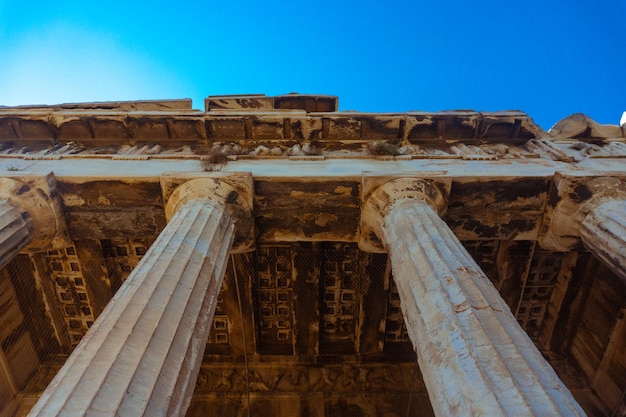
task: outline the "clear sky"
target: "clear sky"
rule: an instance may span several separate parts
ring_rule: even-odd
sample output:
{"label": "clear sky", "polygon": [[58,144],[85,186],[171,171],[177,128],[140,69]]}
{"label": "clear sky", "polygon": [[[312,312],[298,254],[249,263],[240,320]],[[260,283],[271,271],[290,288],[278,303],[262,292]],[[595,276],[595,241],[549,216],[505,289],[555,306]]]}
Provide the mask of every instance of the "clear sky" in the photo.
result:
{"label": "clear sky", "polygon": [[204,96],[222,94],[261,93],[272,95],[292,92],[339,95],[341,110],[388,112],[420,110],[472,109],[486,111],[517,109],[528,112],[544,129],[571,113],[584,112],[599,122],[617,124],[626,108],[626,0],[528,0],[523,2],[499,1],[336,0],[244,1],[237,0],[172,2],[156,1],[34,1],[0,0],[0,105],[191,97],[195,108],[202,109]]}

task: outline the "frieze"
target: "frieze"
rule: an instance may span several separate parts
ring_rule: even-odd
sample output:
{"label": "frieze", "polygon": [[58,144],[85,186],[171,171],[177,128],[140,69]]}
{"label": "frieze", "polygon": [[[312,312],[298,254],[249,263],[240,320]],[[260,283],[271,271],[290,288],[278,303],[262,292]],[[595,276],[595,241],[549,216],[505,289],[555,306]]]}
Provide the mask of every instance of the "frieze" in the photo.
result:
{"label": "frieze", "polygon": [[416,363],[388,364],[390,363],[374,364],[348,363],[327,365],[302,365],[290,363],[280,364],[273,363],[269,364],[250,364],[247,376],[244,364],[213,365],[203,364],[200,370],[196,384],[195,394],[226,393],[265,392],[288,393],[322,392],[347,393],[363,391],[370,392],[398,392],[411,391],[415,393],[426,393],[421,373]]}

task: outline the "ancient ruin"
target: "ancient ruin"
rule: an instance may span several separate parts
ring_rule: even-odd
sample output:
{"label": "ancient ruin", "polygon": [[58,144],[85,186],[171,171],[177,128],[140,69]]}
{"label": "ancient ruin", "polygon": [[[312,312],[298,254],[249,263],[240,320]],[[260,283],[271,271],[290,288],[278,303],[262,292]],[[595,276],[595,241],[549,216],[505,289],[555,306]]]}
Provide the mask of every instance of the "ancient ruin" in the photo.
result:
{"label": "ancient ruin", "polygon": [[341,112],[334,96],[292,94],[272,97],[260,95],[207,97],[204,111],[193,110],[190,100],[110,102],[0,108],[0,417],[37,416],[210,416],[393,417],[416,416],[626,416],[626,115],[619,125],[600,125],[581,113],[567,117],[545,132],[522,111],[481,112],[469,111],[381,113]]}

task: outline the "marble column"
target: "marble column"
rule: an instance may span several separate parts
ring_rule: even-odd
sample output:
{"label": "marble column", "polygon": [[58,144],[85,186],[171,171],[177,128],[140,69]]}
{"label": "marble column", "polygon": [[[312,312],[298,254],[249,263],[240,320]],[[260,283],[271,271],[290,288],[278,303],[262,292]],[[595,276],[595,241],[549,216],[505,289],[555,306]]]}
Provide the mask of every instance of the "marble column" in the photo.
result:
{"label": "marble column", "polygon": [[555,188],[551,200],[555,202],[547,211],[543,229],[538,240],[543,249],[557,251],[581,251],[581,244],[612,270],[619,277],[626,282],[626,178],[615,176],[582,177],[557,173],[554,178]]}
{"label": "marble column", "polygon": [[[187,195],[176,206],[171,219],[156,241],[116,294],[31,411],[30,416],[183,416],[188,408],[201,362],[222,281],[235,235],[235,219],[227,206],[230,202],[220,198],[191,198]],[[237,197],[231,190],[227,195],[236,201]]]}
{"label": "marble column", "polygon": [[0,268],[4,268],[11,260],[22,249],[29,243],[33,236],[33,228],[28,215],[18,207],[13,205],[7,200],[0,200]]}
{"label": "marble column", "polygon": [[0,268],[5,267],[21,250],[26,248],[32,251],[44,251],[56,246],[61,246],[67,241],[68,235],[62,208],[56,187],[56,179],[50,174],[42,177],[6,178],[0,178]]}
{"label": "marble column", "polygon": [[398,288],[408,333],[418,356],[418,360],[435,414],[439,416],[527,416],[584,415],[583,411],[523,330],[498,292],[438,214],[443,199],[436,188],[421,180],[393,180],[378,188],[364,204],[364,222],[369,223],[389,254],[394,278]]}
{"label": "marble column", "polygon": [[580,229],[580,235],[583,243],[595,256],[606,264],[617,276],[626,281],[626,200],[615,200],[602,203],[591,209],[582,222]]}
{"label": "marble column", "polygon": [[[15,178],[0,177],[0,269],[5,268],[22,250],[38,251],[49,249],[67,240],[67,231],[54,176],[50,174],[45,176],[32,177],[19,175]],[[12,415],[23,403],[24,399],[19,397],[18,392],[22,387],[24,374],[39,367],[39,359],[35,356],[30,357],[30,362],[24,367],[11,367],[7,356],[9,352],[5,352],[0,346],[0,396],[4,398],[0,408],[4,407],[2,415]]]}

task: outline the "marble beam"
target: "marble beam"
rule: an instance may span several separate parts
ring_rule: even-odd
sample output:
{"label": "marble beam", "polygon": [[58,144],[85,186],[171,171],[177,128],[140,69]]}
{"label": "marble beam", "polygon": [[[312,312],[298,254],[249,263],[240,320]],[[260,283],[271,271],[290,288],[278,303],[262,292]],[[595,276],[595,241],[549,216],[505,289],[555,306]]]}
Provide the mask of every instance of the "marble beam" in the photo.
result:
{"label": "marble beam", "polygon": [[116,415],[149,416],[183,416],[189,406],[229,255],[235,236],[235,219],[228,207],[237,198],[236,191],[222,182],[219,187],[231,199],[227,201],[215,192],[211,198],[180,192],[176,201],[167,203],[172,217],[158,238],[116,294],[31,411],[30,416],[112,416]]}
{"label": "marble beam", "polygon": [[382,242],[390,257],[394,279],[397,285],[408,333],[418,356],[418,361],[436,416],[513,416],[584,415],[583,411],[518,323],[498,292],[437,212],[445,201],[436,188],[425,181],[396,179],[386,183],[371,194],[365,203],[362,222],[369,223]]}

